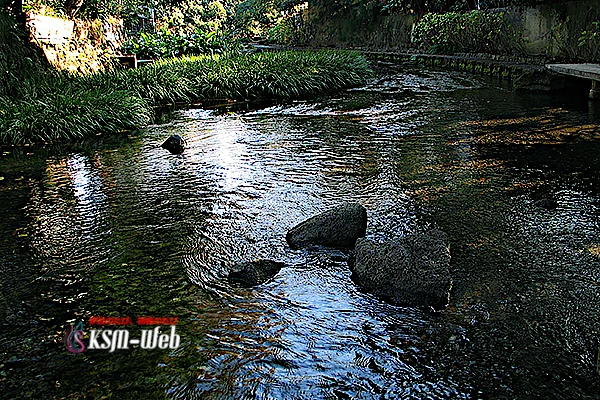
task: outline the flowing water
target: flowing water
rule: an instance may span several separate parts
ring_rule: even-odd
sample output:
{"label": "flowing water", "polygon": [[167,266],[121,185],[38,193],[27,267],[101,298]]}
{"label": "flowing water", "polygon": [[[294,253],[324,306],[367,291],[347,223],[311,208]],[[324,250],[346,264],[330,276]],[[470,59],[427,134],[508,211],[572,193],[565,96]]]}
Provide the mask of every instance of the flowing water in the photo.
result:
{"label": "flowing water", "polygon": [[[0,161],[0,352],[0,393],[9,398],[154,398],[263,399],[528,398],[598,398],[600,378],[596,371],[600,315],[600,110],[574,96],[519,95],[467,73],[430,71],[389,66],[365,87],[317,99],[242,111],[194,109],[177,112],[174,121],[125,137],[108,137],[69,147],[7,149]],[[351,199],[362,203],[369,212],[368,236],[383,240],[436,226],[448,233],[451,242],[453,287],[450,306],[443,312],[389,305],[354,285],[344,252],[291,250],[283,239],[288,228],[317,213]],[[148,316],[178,316],[182,345],[176,350],[125,350],[68,354],[62,342],[67,325],[94,316]],[[235,263],[262,258],[280,261],[287,265],[272,280],[251,290],[228,287],[225,274]],[[183,155],[172,155],[158,146],[171,134],[181,134],[189,143]],[[542,199],[554,199],[556,208],[539,207]]]}

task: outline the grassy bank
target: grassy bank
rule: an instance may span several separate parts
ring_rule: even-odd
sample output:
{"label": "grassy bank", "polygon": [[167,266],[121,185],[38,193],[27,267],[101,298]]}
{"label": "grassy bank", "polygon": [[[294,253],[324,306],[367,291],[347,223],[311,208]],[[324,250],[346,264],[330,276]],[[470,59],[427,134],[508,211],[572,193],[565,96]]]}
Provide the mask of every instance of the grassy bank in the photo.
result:
{"label": "grassy bank", "polygon": [[200,56],[167,60],[134,70],[118,70],[82,76],[63,73],[41,74],[25,80],[15,91],[15,95],[0,97],[0,144],[19,144],[78,139],[103,133],[113,133],[142,127],[150,122],[155,107],[175,103],[187,103],[215,99],[247,100],[304,98],[324,92],[360,85],[371,73],[366,59],[357,52],[347,51],[322,50],[318,51],[293,51],[261,53],[232,56]]}

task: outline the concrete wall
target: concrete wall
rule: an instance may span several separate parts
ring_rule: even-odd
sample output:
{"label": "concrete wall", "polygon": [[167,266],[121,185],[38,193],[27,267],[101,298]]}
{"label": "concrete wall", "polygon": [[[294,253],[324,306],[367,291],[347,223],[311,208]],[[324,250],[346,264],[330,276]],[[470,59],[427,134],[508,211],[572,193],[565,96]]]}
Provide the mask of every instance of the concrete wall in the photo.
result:
{"label": "concrete wall", "polygon": [[307,14],[305,24],[307,41],[309,46],[325,47],[329,46],[363,48],[382,50],[399,50],[410,47],[410,35],[415,17],[410,15],[379,15],[372,11],[356,11],[349,8],[330,13],[326,10],[312,7]]}
{"label": "concrete wall", "polygon": [[564,55],[570,57],[586,57],[585,49],[578,46],[578,40],[582,31],[588,28],[591,22],[600,20],[600,0],[586,1],[573,1],[542,5],[519,10],[520,20],[526,51],[530,54]]}
{"label": "concrete wall", "polygon": [[[410,35],[413,23],[419,18],[415,15],[379,15],[374,11],[363,11],[351,9],[343,9],[333,13],[315,7],[309,10],[306,23],[308,44],[314,46],[334,46],[367,48],[373,50],[399,50],[411,47]],[[591,22],[600,20],[600,0],[581,0],[548,4],[532,7],[511,9],[511,18],[516,27],[522,31],[525,52],[530,55],[560,55],[570,57],[586,57],[584,49],[577,46],[578,39],[582,31],[588,27]]]}

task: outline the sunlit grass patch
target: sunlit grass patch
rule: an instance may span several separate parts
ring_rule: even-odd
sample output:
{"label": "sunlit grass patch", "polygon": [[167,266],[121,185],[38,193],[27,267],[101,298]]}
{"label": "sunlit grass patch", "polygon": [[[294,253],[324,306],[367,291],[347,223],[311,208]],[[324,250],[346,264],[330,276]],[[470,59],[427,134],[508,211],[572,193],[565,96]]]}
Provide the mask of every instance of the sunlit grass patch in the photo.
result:
{"label": "sunlit grass patch", "polygon": [[220,99],[245,100],[303,98],[327,91],[337,90],[362,84],[371,73],[367,60],[358,52],[346,51],[320,50],[322,51],[290,51],[257,53],[232,56],[194,56],[163,60],[140,69],[95,74],[82,78],[80,84],[108,88],[116,88],[131,91],[155,105],[170,103]]}

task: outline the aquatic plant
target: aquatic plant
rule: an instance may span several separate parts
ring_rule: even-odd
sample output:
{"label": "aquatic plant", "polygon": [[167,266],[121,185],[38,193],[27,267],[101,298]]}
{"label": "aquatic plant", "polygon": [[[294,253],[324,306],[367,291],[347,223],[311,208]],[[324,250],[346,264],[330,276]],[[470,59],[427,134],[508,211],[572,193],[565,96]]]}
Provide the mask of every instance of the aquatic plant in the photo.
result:
{"label": "aquatic plant", "polygon": [[128,90],[156,105],[215,99],[231,99],[240,100],[300,98],[331,90],[336,90],[361,84],[371,73],[368,63],[364,57],[357,52],[345,51],[319,50],[321,51],[293,51],[271,52],[223,56],[193,56],[163,60],[139,69],[108,72],[86,76],[79,79],[79,85],[83,87],[99,87],[110,89]]}
{"label": "aquatic plant", "polygon": [[228,44],[226,39],[220,36],[214,31],[205,31],[199,28],[187,33],[174,33],[164,27],[155,33],[142,32],[138,36],[134,36],[127,41],[123,46],[123,51],[128,54],[135,54],[141,59],[156,59],[166,57],[173,57],[187,55],[194,55],[220,53],[224,51]]}

